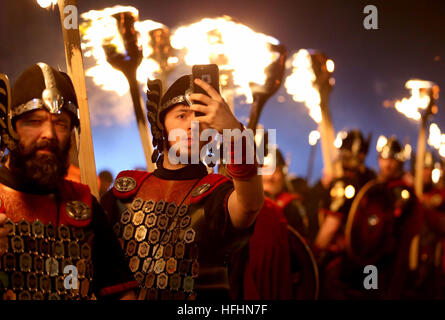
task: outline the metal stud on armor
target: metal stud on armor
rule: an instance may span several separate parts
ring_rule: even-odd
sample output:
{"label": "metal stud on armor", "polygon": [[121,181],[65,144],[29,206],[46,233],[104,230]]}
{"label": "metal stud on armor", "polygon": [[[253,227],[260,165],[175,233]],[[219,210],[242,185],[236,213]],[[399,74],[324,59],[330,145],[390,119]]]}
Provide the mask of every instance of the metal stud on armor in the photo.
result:
{"label": "metal stud on armor", "polygon": [[[90,229],[86,237],[84,229],[61,225],[57,228],[50,223],[45,225],[39,220],[32,222],[22,220],[16,223],[9,219],[5,224],[9,230],[8,241],[8,251],[3,255],[1,260],[2,272],[0,272],[0,299],[37,300],[46,300],[88,299],[93,296],[91,290],[92,273],[87,270],[92,270],[91,245],[94,238]],[[68,265],[73,265],[77,267],[79,282],[78,290],[64,288],[64,282],[65,278],[64,269]]]}
{"label": "metal stud on armor", "polygon": [[173,202],[168,203],[163,200],[158,201],[150,200],[145,201],[136,197],[131,203],[127,204],[120,217],[118,225],[113,228],[124,243],[125,252],[128,258],[129,266],[140,286],[139,298],[148,299],[172,299],[181,291],[179,295],[185,299],[193,294],[194,280],[199,273],[198,252],[197,247],[194,243],[196,233],[194,229],[190,227],[192,219],[188,214],[189,207],[184,204],[180,206]]}

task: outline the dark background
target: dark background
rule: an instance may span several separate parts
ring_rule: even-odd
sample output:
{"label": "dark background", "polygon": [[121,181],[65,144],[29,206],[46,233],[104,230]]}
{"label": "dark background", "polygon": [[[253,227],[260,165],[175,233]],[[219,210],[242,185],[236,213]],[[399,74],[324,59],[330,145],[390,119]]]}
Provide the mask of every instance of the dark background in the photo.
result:
{"label": "dark background", "polygon": [[[359,128],[366,134],[373,133],[373,139],[367,161],[368,165],[377,169],[375,142],[380,134],[396,135],[402,140],[409,139],[414,146],[417,141],[418,123],[407,119],[392,108],[383,108],[383,100],[394,100],[409,96],[410,92],[404,88],[405,82],[413,77],[436,82],[442,89],[442,97],[438,99],[439,113],[433,120],[445,131],[445,111],[439,110],[444,106],[445,74],[445,0],[413,1],[388,0],[384,1],[360,0],[287,1],[243,0],[203,1],[199,0],[169,1],[131,1],[79,0],[79,14],[92,9],[98,10],[116,5],[130,5],[139,9],[139,20],[150,19],[163,23],[172,29],[179,26],[195,22],[205,17],[228,15],[257,31],[275,37],[288,48],[290,55],[301,48],[320,49],[335,61],[336,68],[334,74],[336,85],[329,99],[335,130]],[[0,72],[7,73],[13,82],[28,65],[41,61],[66,69],[62,37],[58,12],[40,8],[34,0],[0,0]],[[260,120],[266,128],[276,128],[278,145],[291,159],[290,171],[298,175],[306,175],[309,153],[307,138],[310,131],[316,129],[316,125],[308,116],[305,106],[295,102],[282,88],[267,104]],[[98,173],[101,169],[110,168],[114,174],[121,170],[145,165],[134,118],[126,122],[96,125],[92,128]],[[113,94],[106,93],[108,99],[103,99],[104,92],[87,79],[88,92],[92,114],[102,100],[104,104],[113,104]],[[378,8],[378,30],[365,30],[363,26],[363,8],[370,3]],[[313,178],[319,177],[322,166],[321,153],[318,148]],[[236,114],[242,117],[250,111],[248,105],[235,105]],[[128,94],[123,101],[116,98],[115,103],[123,104],[131,110],[131,100]],[[278,96],[284,96],[284,104],[277,101]],[[90,66],[93,61],[85,59],[86,66]]]}

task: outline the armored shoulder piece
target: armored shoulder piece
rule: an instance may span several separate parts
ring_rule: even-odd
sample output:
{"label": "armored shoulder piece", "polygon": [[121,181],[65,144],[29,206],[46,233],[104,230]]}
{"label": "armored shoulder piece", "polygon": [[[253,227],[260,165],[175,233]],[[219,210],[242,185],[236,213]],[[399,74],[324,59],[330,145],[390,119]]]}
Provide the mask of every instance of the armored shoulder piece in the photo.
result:
{"label": "armored shoulder piece", "polygon": [[203,178],[200,182],[193,190],[191,196],[190,203],[193,204],[198,203],[207,197],[219,186],[226,182],[232,181],[230,179],[222,175],[218,174],[209,174]]}
{"label": "armored shoulder piece", "polygon": [[120,172],[116,178],[113,188],[113,192],[114,196],[120,199],[123,199],[131,197],[135,195],[141,186],[144,181],[152,174],[151,172],[132,170],[126,170],[121,172]]}

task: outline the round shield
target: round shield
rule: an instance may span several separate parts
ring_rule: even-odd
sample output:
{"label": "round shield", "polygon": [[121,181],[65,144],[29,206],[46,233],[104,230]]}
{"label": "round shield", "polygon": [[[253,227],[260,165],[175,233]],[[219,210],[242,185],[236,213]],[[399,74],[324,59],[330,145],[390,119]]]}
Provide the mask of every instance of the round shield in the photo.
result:
{"label": "round shield", "polygon": [[[345,238],[348,255],[356,262],[362,264],[372,264],[391,251],[396,245],[395,235],[396,235],[397,220],[401,215],[399,203],[395,197],[394,189],[388,188],[388,186],[382,183],[378,183],[377,180],[372,180],[363,186],[352,203],[348,217],[345,230]],[[410,206],[404,206],[404,210],[410,209]]]}
{"label": "round shield", "polygon": [[295,229],[288,225],[287,224],[290,251],[291,253],[290,259],[291,267],[292,295],[294,299],[301,300],[314,300],[318,299],[319,285],[319,276],[317,264],[309,247],[304,239]]}

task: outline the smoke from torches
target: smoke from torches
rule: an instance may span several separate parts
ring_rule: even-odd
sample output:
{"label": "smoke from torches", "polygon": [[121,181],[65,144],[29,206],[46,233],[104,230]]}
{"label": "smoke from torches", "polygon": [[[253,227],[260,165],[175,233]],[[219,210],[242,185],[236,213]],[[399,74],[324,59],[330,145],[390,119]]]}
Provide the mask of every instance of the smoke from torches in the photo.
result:
{"label": "smoke from torches", "polygon": [[230,82],[227,73],[231,73],[233,84],[235,87],[235,94],[245,96],[248,103],[253,101],[252,93],[249,84],[254,83],[261,85],[265,84],[266,77],[265,70],[268,65],[277,59],[278,54],[269,50],[268,44],[278,45],[279,41],[269,36],[254,31],[250,28],[242,24],[234,22],[231,17],[225,16],[212,19],[207,18],[187,26],[180,27],[172,33],[171,42],[172,46],[176,49],[185,51],[184,60],[187,65],[191,66],[197,64],[206,64],[213,63],[219,65],[220,73],[224,77],[221,81],[222,86],[226,83]]}
{"label": "smoke from torches", "polygon": [[[80,27],[83,42],[82,47],[84,49],[86,57],[93,57],[96,61],[96,65],[86,70],[86,76],[92,77],[95,84],[107,91],[113,91],[121,96],[127,93],[129,89],[128,83],[124,75],[109,64],[103,46],[114,47],[118,53],[125,53],[125,47],[118,29],[117,22],[113,15],[123,12],[131,12],[137,21],[138,11],[136,8],[129,6],[116,6],[111,8],[107,8],[103,10],[92,10],[82,14],[81,17],[85,20]],[[137,78],[139,82],[145,83],[148,77],[154,77],[155,73],[160,71],[160,67],[157,61],[151,58],[153,50],[150,45],[150,40],[149,31],[166,27],[162,24],[151,20],[145,20],[134,22],[135,29],[138,33],[138,45],[143,47],[143,59],[137,71]],[[175,62],[171,59],[170,62]]]}

